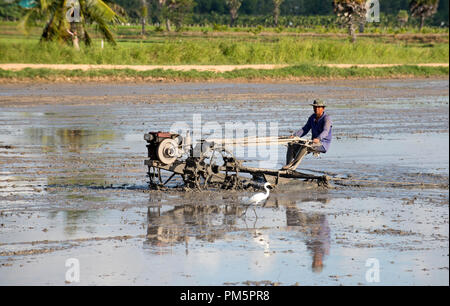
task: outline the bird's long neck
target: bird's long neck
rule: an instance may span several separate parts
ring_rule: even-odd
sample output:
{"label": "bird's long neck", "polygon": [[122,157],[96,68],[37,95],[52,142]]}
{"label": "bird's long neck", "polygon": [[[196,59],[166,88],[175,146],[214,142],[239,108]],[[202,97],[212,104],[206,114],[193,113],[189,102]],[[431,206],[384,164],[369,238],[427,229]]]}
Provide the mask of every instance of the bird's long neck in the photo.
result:
{"label": "bird's long neck", "polygon": [[264,186],[264,187],[266,191],[266,196],[268,196],[270,191],[269,190],[267,186]]}

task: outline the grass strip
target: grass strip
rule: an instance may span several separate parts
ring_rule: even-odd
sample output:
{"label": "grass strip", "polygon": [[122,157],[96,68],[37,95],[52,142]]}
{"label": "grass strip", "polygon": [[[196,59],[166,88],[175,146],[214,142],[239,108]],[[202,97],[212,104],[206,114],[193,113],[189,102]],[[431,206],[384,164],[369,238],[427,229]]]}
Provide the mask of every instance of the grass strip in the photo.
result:
{"label": "grass strip", "polygon": [[132,41],[120,41],[116,47],[106,44],[103,50],[97,40],[90,48],[82,47],[79,52],[72,47],[55,43],[40,44],[35,40],[0,38],[0,63],[30,63],[53,64],[106,64],[155,65],[224,65],[261,64],[265,63],[297,65],[302,64],[313,64],[317,65],[330,63],[349,64],[401,64],[408,65],[420,63],[447,63],[449,56],[449,43],[411,43],[405,42],[387,43],[378,39],[361,38],[357,43],[353,44],[344,39],[330,38],[276,38],[230,38],[208,39],[186,38],[166,39],[159,41],[140,42]]}
{"label": "grass strip", "polygon": [[357,78],[362,79],[400,77],[441,77],[449,75],[449,67],[422,67],[411,65],[377,68],[362,68],[358,67],[344,68],[339,68],[305,64],[270,70],[242,69],[219,73],[214,72],[193,70],[187,71],[179,71],[158,69],[146,71],[138,71],[130,69],[95,69],[86,71],[78,70],[69,70],[35,69],[28,68],[18,71],[13,71],[0,69],[0,79],[7,80],[32,80],[36,79],[47,80],[61,80],[74,78],[85,80],[93,79],[130,80],[148,80],[155,79],[171,81],[198,81],[221,80],[236,80],[240,79],[253,80],[280,80],[303,79],[352,79]]}

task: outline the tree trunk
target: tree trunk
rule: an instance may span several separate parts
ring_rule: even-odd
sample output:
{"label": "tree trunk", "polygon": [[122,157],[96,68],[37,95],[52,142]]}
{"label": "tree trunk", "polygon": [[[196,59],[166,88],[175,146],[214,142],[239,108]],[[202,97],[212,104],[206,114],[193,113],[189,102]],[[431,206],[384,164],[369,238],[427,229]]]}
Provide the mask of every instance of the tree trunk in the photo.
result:
{"label": "tree trunk", "polygon": [[364,33],[365,29],[365,23],[363,22],[362,21],[359,25],[359,33]]}
{"label": "tree trunk", "polygon": [[235,23],[237,19],[237,14],[238,16],[237,10],[231,9],[230,12],[231,19],[230,23],[230,27],[234,27]]}
{"label": "tree trunk", "polygon": [[144,36],[146,33],[145,27],[146,25],[146,19],[148,15],[147,6],[146,0],[142,0],[142,9],[141,15],[142,13],[141,19],[141,23],[142,27],[141,34]]}
{"label": "tree trunk", "polygon": [[421,18],[420,26],[419,30],[421,31],[424,26],[425,20],[425,16],[422,15]]}
{"label": "tree trunk", "polygon": [[146,23],[145,18],[142,18],[141,23],[142,24],[141,35],[145,36],[146,33],[145,28]]}
{"label": "tree trunk", "polygon": [[169,31],[170,33],[171,29],[171,24],[169,19],[167,17],[166,20],[166,27],[167,31]]}
{"label": "tree trunk", "polygon": [[54,13],[51,16],[50,20],[49,20],[44,28],[43,32],[41,36],[41,40],[49,40],[50,38],[50,32],[49,34],[51,23],[52,25],[55,16]]}
{"label": "tree trunk", "polygon": [[356,32],[355,25],[353,22],[350,22],[349,25],[349,32],[350,38],[352,43],[355,43],[357,38],[356,36]]}
{"label": "tree trunk", "polygon": [[276,8],[274,11],[274,22],[275,26],[278,26],[279,16],[280,12],[279,8]]}

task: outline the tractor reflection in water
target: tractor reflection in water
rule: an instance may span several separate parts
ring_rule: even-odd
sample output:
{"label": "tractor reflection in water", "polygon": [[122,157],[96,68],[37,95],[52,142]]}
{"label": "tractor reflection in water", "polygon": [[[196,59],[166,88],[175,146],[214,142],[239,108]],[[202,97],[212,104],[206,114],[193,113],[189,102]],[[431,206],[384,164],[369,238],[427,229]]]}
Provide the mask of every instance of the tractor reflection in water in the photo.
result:
{"label": "tractor reflection in water", "polygon": [[169,250],[164,248],[179,244],[184,242],[187,255],[190,238],[207,242],[213,242],[217,239],[224,238],[226,233],[236,231],[236,227],[237,221],[243,212],[243,208],[235,205],[226,206],[208,205],[184,205],[176,206],[169,211],[161,212],[161,206],[152,206],[148,208],[148,219],[147,239],[144,244],[147,248],[160,247],[156,253],[165,253]]}
{"label": "tractor reflection in water", "polygon": [[[224,240],[227,233],[247,232],[252,233],[251,240],[264,249],[264,253],[272,256],[273,252],[270,236],[279,231],[293,233],[294,241],[305,243],[307,250],[311,253],[312,261],[311,267],[313,271],[319,273],[323,270],[325,257],[330,253],[330,228],[325,214],[310,212],[303,212],[299,207],[299,202],[277,198],[267,200],[264,210],[272,210],[285,213],[285,225],[273,223],[268,227],[266,218],[261,218],[261,226],[256,226],[256,221],[250,229],[247,225],[245,215],[245,207],[238,205],[213,205],[193,204],[176,206],[169,210],[162,212],[162,207],[157,205],[148,208],[148,221],[147,238],[143,246],[159,254],[170,253],[173,247],[185,244],[185,252],[188,253],[190,239],[213,243],[217,240]],[[312,200],[304,199],[300,202],[317,202],[328,203],[328,199]],[[234,235],[243,239],[248,235]]]}

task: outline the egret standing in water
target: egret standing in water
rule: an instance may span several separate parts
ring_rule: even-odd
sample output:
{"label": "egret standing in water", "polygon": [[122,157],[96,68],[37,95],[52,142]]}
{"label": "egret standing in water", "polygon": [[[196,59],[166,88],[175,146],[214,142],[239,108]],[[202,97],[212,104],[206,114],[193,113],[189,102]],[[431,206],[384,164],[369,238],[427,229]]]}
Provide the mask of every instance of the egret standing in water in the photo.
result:
{"label": "egret standing in water", "polygon": [[270,194],[270,190],[267,188],[272,186],[271,185],[271,184],[267,182],[264,186],[266,193],[258,193],[254,195],[249,199],[245,201],[246,202],[244,203],[248,205],[244,213],[245,215],[249,206],[252,206],[256,216],[256,210],[255,212],[254,206],[255,206],[267,200]]}
{"label": "egret standing in water", "polygon": [[266,193],[258,193],[254,195],[248,200],[247,204],[252,205],[257,205],[262,202],[266,200],[269,196],[270,194],[270,190],[267,188],[272,186],[271,185],[270,183],[265,183],[264,187],[266,191]]}

